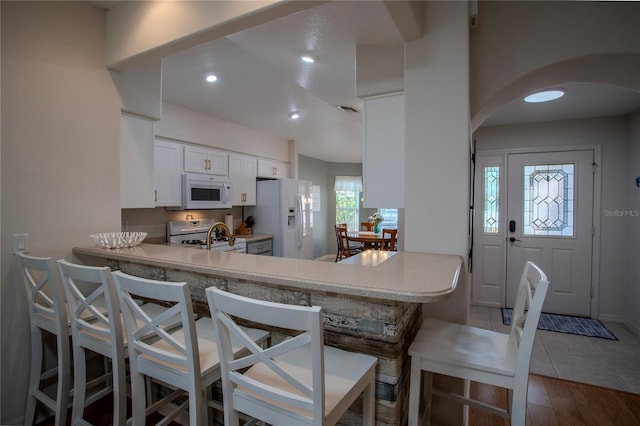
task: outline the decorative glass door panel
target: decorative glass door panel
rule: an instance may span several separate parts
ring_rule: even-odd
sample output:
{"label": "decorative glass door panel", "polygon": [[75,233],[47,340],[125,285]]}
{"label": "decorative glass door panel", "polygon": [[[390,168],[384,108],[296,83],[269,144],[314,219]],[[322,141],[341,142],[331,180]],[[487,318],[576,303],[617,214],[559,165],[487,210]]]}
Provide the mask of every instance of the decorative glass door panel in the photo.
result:
{"label": "decorative glass door panel", "polygon": [[550,236],[574,236],[574,172],[575,164],[557,164],[527,165],[523,166],[524,183],[523,236],[545,235]]}

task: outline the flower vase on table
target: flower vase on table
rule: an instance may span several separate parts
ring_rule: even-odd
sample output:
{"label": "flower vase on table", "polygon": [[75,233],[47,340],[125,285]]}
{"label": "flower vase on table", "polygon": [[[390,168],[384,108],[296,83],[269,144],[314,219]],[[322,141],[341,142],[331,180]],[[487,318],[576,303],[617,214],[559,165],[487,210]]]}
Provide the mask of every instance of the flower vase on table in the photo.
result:
{"label": "flower vase on table", "polygon": [[369,216],[369,221],[374,224],[373,225],[373,230],[377,235],[380,231],[380,224],[385,220],[379,212],[375,212],[372,216]]}

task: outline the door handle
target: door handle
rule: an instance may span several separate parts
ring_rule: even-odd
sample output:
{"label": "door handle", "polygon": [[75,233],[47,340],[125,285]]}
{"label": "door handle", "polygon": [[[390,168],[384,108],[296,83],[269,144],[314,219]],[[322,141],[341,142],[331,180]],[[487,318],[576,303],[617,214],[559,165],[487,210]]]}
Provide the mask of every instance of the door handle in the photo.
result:
{"label": "door handle", "polygon": [[515,241],[520,242],[522,241],[513,237],[510,237],[509,240],[510,243],[517,242]]}

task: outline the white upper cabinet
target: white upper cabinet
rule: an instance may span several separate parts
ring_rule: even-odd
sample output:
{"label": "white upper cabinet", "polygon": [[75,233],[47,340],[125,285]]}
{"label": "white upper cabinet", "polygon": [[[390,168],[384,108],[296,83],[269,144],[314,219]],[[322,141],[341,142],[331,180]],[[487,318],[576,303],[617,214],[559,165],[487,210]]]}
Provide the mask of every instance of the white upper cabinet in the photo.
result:
{"label": "white upper cabinet", "polygon": [[404,208],[405,118],[404,94],[394,94],[365,99],[364,103],[363,124],[364,133],[363,172],[363,205],[367,208]]}
{"label": "white upper cabinet", "polygon": [[184,150],[184,171],[224,176],[228,176],[228,155],[226,152],[218,150],[185,145]]}
{"label": "white upper cabinet", "polygon": [[138,116],[122,113],[120,129],[120,192],[121,208],[155,208],[154,193],[154,149],[153,145],[154,139],[153,122]]}
{"label": "white upper cabinet", "polygon": [[288,164],[279,161],[259,158],[258,161],[258,177],[267,178],[274,178],[279,179],[288,177]]}
{"label": "white upper cabinet", "polygon": [[183,145],[165,140],[156,139],[154,143],[155,192],[155,206],[160,207],[162,206],[169,207],[181,206],[181,187],[182,159]]}
{"label": "white upper cabinet", "polygon": [[229,178],[231,186],[230,194],[233,206],[253,205],[256,205],[256,187],[257,165],[257,158],[244,155],[229,153]]}

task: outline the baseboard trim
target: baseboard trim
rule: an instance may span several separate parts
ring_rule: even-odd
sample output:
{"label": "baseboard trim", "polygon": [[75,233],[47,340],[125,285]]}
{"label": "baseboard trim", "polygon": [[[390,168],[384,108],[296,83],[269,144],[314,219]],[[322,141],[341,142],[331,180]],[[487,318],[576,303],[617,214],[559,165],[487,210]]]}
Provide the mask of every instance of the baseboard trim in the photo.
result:
{"label": "baseboard trim", "polygon": [[626,328],[637,337],[639,337],[640,339],[640,325],[625,320],[623,323]]}
{"label": "baseboard trim", "polygon": [[614,315],[608,315],[604,314],[606,315],[601,315],[597,318],[601,321],[605,321],[624,324],[623,323],[625,322],[623,317],[618,316]]}

